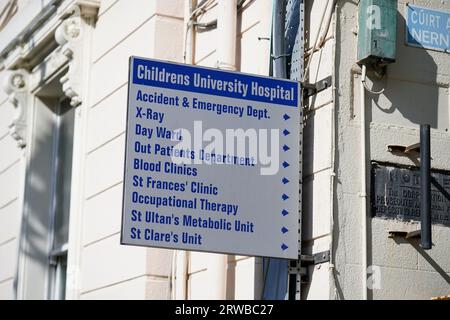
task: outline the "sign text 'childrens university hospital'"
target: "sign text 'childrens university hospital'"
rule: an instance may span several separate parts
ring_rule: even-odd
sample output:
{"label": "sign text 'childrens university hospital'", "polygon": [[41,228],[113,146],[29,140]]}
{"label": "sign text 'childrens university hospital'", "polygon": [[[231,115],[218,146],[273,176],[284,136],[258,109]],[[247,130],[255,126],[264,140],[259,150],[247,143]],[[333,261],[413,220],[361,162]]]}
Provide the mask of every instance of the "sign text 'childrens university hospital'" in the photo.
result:
{"label": "sign text 'childrens university hospital'", "polygon": [[124,172],[121,244],[132,245],[296,259],[298,255],[298,233],[300,178],[300,117],[299,98],[300,90],[298,82],[291,81],[132,57],[129,72],[125,167]]}
{"label": "sign text 'childrens university hospital'", "polygon": [[406,8],[407,12],[406,14],[407,18],[406,22],[407,26],[406,39],[408,45],[450,53],[450,12],[435,10],[410,4],[407,4]]}

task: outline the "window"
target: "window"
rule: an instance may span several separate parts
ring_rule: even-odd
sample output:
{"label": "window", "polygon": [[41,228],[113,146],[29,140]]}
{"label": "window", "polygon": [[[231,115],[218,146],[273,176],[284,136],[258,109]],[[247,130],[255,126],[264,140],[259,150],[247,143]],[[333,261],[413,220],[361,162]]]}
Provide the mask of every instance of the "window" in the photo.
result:
{"label": "window", "polygon": [[50,276],[49,295],[50,299],[65,299],[65,290],[67,263],[67,256],[69,223],[71,184],[72,162],[73,137],[74,121],[74,109],[69,105],[69,100],[65,99],[59,103],[55,111],[55,132],[53,144],[53,168],[52,194],[51,199],[52,203],[50,232],[51,236],[51,243],[49,257]]}
{"label": "window", "polygon": [[71,196],[74,120],[75,109],[70,106],[70,101],[65,97],[61,87],[60,78],[57,77],[42,87],[35,95],[33,104],[31,138],[30,138],[24,206],[24,226],[22,230],[21,251],[18,280],[19,288],[19,298],[28,299],[65,299],[69,227]]}

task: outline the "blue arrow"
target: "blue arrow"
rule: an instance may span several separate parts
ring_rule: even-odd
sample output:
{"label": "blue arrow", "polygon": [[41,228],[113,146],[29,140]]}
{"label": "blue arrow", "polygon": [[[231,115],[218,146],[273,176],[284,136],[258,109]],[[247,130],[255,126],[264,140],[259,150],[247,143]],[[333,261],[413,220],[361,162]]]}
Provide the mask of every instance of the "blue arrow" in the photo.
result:
{"label": "blue arrow", "polygon": [[283,243],[281,246],[281,248],[283,251],[287,249],[289,247],[287,245]]}
{"label": "blue arrow", "polygon": [[281,213],[282,213],[283,216],[285,216],[289,214],[289,212],[287,210],[283,209]]}
{"label": "blue arrow", "polygon": [[285,227],[283,226],[281,230],[282,233],[284,234],[288,232],[289,230]]}
{"label": "blue arrow", "polygon": [[286,136],[290,134],[290,132],[286,129],[284,129],[283,132],[284,136]]}
{"label": "blue arrow", "polygon": [[284,120],[287,120],[291,118],[286,114],[283,115]]}
{"label": "blue arrow", "polygon": [[283,184],[286,184],[290,182],[287,178],[283,178],[282,180]]}
{"label": "blue arrow", "polygon": [[290,197],[285,194],[284,195],[283,193],[282,198],[284,201],[288,199]]}
{"label": "blue arrow", "polygon": [[284,168],[287,168],[289,166],[289,162],[288,164],[285,160],[282,165],[283,165]]}
{"label": "blue arrow", "polygon": [[283,151],[285,151],[285,152],[291,149],[286,145],[283,145],[282,149],[283,147]]}

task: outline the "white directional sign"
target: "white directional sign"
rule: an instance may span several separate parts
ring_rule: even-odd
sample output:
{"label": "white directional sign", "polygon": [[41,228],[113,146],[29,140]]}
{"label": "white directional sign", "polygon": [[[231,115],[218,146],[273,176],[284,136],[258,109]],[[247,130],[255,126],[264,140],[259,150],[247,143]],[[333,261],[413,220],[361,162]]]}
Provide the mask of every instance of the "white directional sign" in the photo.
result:
{"label": "white directional sign", "polygon": [[299,176],[300,89],[298,82],[291,81],[132,57],[130,61],[124,178],[121,242],[123,244],[258,256],[265,256],[294,259],[298,258]]}

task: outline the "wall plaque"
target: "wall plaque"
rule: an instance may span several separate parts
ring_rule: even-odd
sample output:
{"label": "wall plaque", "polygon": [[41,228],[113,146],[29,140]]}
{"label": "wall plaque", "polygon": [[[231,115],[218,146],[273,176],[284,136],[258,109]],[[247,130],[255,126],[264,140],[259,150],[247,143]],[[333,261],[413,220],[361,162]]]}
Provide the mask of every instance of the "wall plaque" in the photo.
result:
{"label": "wall plaque", "polygon": [[[384,218],[391,218],[406,221],[420,221],[420,172],[418,168],[402,168],[393,166],[374,163],[372,166],[372,186],[371,195],[372,215]],[[450,172],[436,171],[432,170],[431,177],[432,184],[431,188],[432,200],[431,206],[432,214],[432,223],[450,226]]]}

